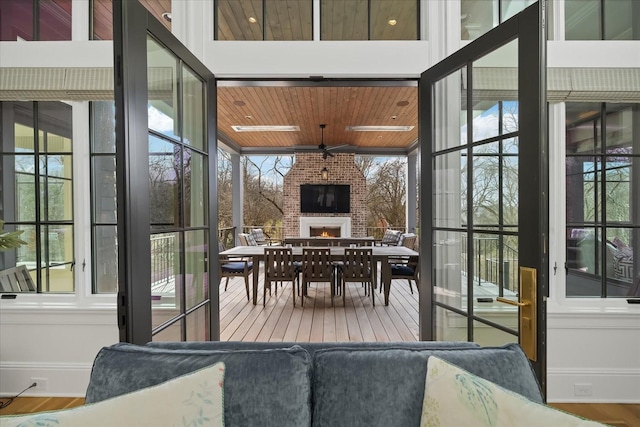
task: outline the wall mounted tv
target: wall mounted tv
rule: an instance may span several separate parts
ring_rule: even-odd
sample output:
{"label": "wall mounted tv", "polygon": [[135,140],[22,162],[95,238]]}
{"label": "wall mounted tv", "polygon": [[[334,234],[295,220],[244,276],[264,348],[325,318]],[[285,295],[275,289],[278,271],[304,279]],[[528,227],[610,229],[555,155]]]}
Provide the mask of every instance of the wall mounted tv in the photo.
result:
{"label": "wall mounted tv", "polygon": [[302,184],[300,187],[300,207],[301,213],[350,213],[350,185],[338,185]]}

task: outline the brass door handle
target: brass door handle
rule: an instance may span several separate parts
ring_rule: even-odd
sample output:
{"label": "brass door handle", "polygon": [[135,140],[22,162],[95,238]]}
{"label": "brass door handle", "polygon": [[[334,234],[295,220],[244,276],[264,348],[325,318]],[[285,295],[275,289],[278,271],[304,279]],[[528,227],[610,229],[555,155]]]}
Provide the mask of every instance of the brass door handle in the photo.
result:
{"label": "brass door handle", "polygon": [[515,306],[522,307],[531,305],[532,304],[528,301],[521,302],[513,301],[502,297],[498,297],[497,296],[496,301],[504,303]]}

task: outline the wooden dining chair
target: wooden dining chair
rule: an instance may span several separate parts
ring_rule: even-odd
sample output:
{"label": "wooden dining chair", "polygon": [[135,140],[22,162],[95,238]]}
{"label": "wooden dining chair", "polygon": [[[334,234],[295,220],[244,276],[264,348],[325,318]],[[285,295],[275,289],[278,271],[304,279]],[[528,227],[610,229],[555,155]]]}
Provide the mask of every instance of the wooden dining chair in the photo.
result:
{"label": "wooden dining chair", "polygon": [[303,248],[302,271],[302,303],[304,306],[304,299],[307,293],[309,283],[322,282],[326,282],[330,283],[331,301],[331,306],[333,306],[333,298],[335,294],[335,287],[333,269],[331,261],[330,248]]}
{"label": "wooden dining chair", "polygon": [[300,293],[300,284],[296,266],[294,262],[291,248],[277,247],[265,247],[264,252],[264,277],[263,300],[263,306],[266,306],[266,292],[268,288],[270,296],[271,294],[271,284],[275,282],[275,292],[277,296],[278,282],[292,282],[293,305],[296,306],[296,292],[295,285],[297,280],[298,288],[298,296]]}
{"label": "wooden dining chair", "polygon": [[345,250],[343,263],[339,267],[339,279],[341,283],[343,300],[346,307],[346,282],[352,282],[363,283],[365,291],[365,297],[370,294],[372,301],[372,305],[375,306],[374,279],[372,249],[360,247],[361,248],[346,248]]}
{"label": "wooden dining chair", "polygon": [[[226,278],[224,291],[227,291],[229,279],[233,277],[244,277],[247,299],[250,300],[249,283],[249,277],[253,271],[253,263],[244,258],[238,257],[232,257],[225,255],[219,255],[219,279]],[[224,245],[219,241],[219,253],[225,250]]]}

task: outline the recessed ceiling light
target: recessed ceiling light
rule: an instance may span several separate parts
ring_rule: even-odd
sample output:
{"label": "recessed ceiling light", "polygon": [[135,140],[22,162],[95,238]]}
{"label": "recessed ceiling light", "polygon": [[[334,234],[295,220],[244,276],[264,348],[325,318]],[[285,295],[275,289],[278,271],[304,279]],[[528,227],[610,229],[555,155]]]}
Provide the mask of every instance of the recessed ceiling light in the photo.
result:
{"label": "recessed ceiling light", "polygon": [[254,17],[249,17],[248,20],[250,23],[256,23],[257,21],[258,20]]}
{"label": "recessed ceiling light", "polygon": [[391,117],[392,120],[396,120],[397,118],[398,117],[394,115],[392,116]]}
{"label": "recessed ceiling light", "polygon": [[244,118],[247,119],[253,119],[253,116],[249,115],[245,115]]}
{"label": "recessed ceiling light", "polygon": [[415,127],[410,125],[404,126],[361,126],[346,126],[344,131],[374,131],[397,132],[405,132],[410,131]]}
{"label": "recessed ceiling light", "polygon": [[399,101],[396,105],[400,107],[406,106],[409,105],[409,101],[403,100],[404,101]]}
{"label": "recessed ceiling light", "polygon": [[172,20],[172,14],[169,12],[165,12],[161,14],[162,18],[169,22],[173,21]]}
{"label": "recessed ceiling light", "polygon": [[291,126],[287,125],[279,126],[262,125],[250,126],[235,125],[231,126],[234,131],[239,132],[285,132],[300,131],[299,126]]}
{"label": "recessed ceiling light", "polygon": [[388,22],[389,25],[394,26],[397,24],[397,20],[393,19],[390,19]]}

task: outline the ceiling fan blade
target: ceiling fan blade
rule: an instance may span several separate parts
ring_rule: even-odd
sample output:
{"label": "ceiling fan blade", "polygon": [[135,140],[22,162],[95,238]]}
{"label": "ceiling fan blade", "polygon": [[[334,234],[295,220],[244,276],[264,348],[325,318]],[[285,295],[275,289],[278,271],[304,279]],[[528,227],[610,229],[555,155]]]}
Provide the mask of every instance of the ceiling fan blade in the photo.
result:
{"label": "ceiling fan blade", "polygon": [[351,147],[351,145],[349,144],[342,144],[338,145],[326,147],[326,150],[329,151],[343,148],[347,147]]}

